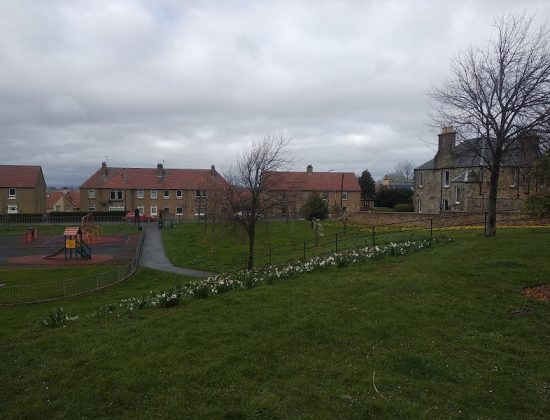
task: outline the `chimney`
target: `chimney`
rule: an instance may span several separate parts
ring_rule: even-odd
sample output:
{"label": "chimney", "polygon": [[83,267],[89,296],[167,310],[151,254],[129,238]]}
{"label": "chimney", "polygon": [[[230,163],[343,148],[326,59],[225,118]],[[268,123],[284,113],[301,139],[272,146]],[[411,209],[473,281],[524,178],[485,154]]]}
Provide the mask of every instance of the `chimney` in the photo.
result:
{"label": "chimney", "polygon": [[211,165],[210,172],[211,177],[216,177],[217,175],[217,174],[216,170],[215,165]]}
{"label": "chimney", "polygon": [[306,173],[308,174],[312,174],[313,172],[313,166],[310,164],[309,164],[306,169]]}
{"label": "chimney", "polygon": [[389,187],[390,185],[390,180],[388,176],[386,174],[383,179],[382,184],[385,187]]}
{"label": "chimney", "polygon": [[108,172],[108,170],[106,162],[102,162],[101,170],[101,174],[104,176],[107,176]]}
{"label": "chimney", "polygon": [[165,171],[163,167],[163,164],[159,163],[157,165],[157,172],[156,170],[157,177],[161,178],[164,177],[165,173]]}
{"label": "chimney", "polygon": [[453,126],[442,127],[442,131],[439,137],[438,150],[435,157],[435,163],[436,167],[446,167],[453,166],[454,162],[454,153],[456,138],[456,131]]}

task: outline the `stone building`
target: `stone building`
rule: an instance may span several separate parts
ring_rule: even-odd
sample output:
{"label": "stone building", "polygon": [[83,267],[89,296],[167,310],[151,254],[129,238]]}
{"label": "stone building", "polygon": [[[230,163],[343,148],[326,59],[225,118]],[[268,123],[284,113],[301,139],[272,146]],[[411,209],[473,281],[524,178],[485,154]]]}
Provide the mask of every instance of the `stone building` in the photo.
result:
{"label": "stone building", "polygon": [[[453,212],[483,212],[487,210],[488,203],[490,174],[479,153],[473,153],[467,142],[456,144],[456,131],[451,127],[445,127],[439,135],[438,150],[434,158],[414,169],[414,204],[416,212],[428,213]],[[539,142],[534,136],[517,140],[517,146],[507,156],[501,168],[498,187],[497,200],[497,211],[520,211],[528,195],[540,188],[535,180],[530,180],[528,173],[533,162],[539,154]],[[481,150],[488,150],[482,146]]]}
{"label": "stone building", "polygon": [[115,212],[127,212],[138,208],[141,214],[156,216],[162,213],[180,216],[185,219],[190,219],[204,215],[207,211],[212,212],[215,206],[221,206],[221,197],[223,190],[228,187],[228,183],[216,170],[214,166],[209,169],[165,169],[162,164],[158,164],[156,168],[128,168],[108,167],[104,161],[101,168],[80,186],[80,202],[82,211]]}
{"label": "stone building", "polygon": [[0,214],[44,214],[46,211],[46,185],[41,166],[6,165],[0,165]]}

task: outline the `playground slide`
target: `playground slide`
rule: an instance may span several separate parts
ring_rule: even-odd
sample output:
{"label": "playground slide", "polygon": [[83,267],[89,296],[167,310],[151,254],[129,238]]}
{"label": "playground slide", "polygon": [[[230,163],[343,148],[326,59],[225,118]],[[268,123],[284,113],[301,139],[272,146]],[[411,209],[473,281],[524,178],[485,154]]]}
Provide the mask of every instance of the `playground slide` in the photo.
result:
{"label": "playground slide", "polygon": [[44,257],[45,258],[52,258],[58,255],[64,251],[65,249],[65,247],[62,247],[56,251],[55,252]]}

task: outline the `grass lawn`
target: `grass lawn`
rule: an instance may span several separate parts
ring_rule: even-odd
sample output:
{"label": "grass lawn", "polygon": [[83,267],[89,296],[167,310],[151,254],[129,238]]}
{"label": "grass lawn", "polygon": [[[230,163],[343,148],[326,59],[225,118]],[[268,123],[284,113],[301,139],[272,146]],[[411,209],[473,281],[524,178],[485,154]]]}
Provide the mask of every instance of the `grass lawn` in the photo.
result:
{"label": "grass lawn", "polygon": [[[250,290],[232,292],[213,298],[193,300],[175,308],[140,311],[133,317],[109,315],[98,319],[81,317],[98,307],[125,297],[136,297],[187,279],[144,269],[127,282],[93,295],[45,304],[0,308],[0,367],[0,407],[4,418],[86,417],[271,418],[543,418],[550,410],[550,303],[527,300],[518,292],[524,287],[550,281],[550,244],[548,231],[500,230],[498,237],[485,240],[478,231],[456,232],[456,241],[401,257],[388,257],[360,265],[309,274]],[[82,316],[61,329],[40,328],[36,322],[54,306],[63,306],[68,313]]]}
{"label": "grass lawn", "polygon": [[[229,271],[246,267],[246,257],[248,250],[248,236],[239,226],[221,224],[211,225],[193,223],[177,225],[174,229],[163,229],[163,240],[167,256],[175,266],[220,272]],[[360,226],[349,224],[345,235],[341,223],[327,221],[323,223],[323,236],[319,238],[317,247],[314,243],[315,234],[309,221],[295,221],[291,223],[271,221],[258,223],[255,262],[256,266],[271,263],[282,263],[303,258],[304,252],[303,241],[309,241],[306,245],[306,257],[335,251],[335,234],[338,233],[338,249],[355,248],[372,244],[372,234],[371,227]],[[391,232],[379,230],[375,234],[375,244],[408,239],[429,238],[429,231],[425,229],[416,231],[402,232]],[[268,249],[272,247],[271,256]]]}

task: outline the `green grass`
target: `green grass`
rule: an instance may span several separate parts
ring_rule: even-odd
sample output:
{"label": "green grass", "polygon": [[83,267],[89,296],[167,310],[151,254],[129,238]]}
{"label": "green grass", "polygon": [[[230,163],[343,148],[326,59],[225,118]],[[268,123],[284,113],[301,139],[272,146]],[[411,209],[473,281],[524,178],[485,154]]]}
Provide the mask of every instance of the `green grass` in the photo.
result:
{"label": "green grass", "polygon": [[[240,227],[233,225],[206,225],[194,223],[195,224],[181,224],[172,229],[163,229],[163,240],[167,256],[175,266],[221,272],[230,271],[246,267],[248,247],[248,237]],[[341,223],[327,221],[323,223],[323,235],[315,246],[314,240],[315,236],[309,221],[295,221],[289,224],[285,222],[263,222],[258,225],[255,253],[255,265],[279,264],[304,258],[304,241],[309,241],[306,245],[306,257],[336,251],[335,234],[338,233],[338,250],[372,245],[371,227],[365,227],[349,224],[345,235]],[[429,231],[425,229],[416,231],[400,232],[379,229],[375,236],[375,243],[378,244],[409,239],[429,238]]]}
{"label": "green grass", "polygon": [[103,304],[161,289],[186,279],[144,269],[127,282],[93,295],[47,304],[0,308],[1,335],[0,404],[4,418],[82,417],[289,418],[543,418],[550,410],[550,303],[526,301],[519,291],[524,287],[550,281],[550,243],[547,231],[501,230],[496,238],[484,239],[479,232],[457,232],[455,242],[397,258],[385,258],[362,265],[301,276],[248,291],[232,292],[218,297],[191,301],[175,308],[140,311],[135,318],[113,315],[98,319],[79,319],[60,329],[42,329],[35,322],[53,306],[63,306],[67,313],[85,315]]}

